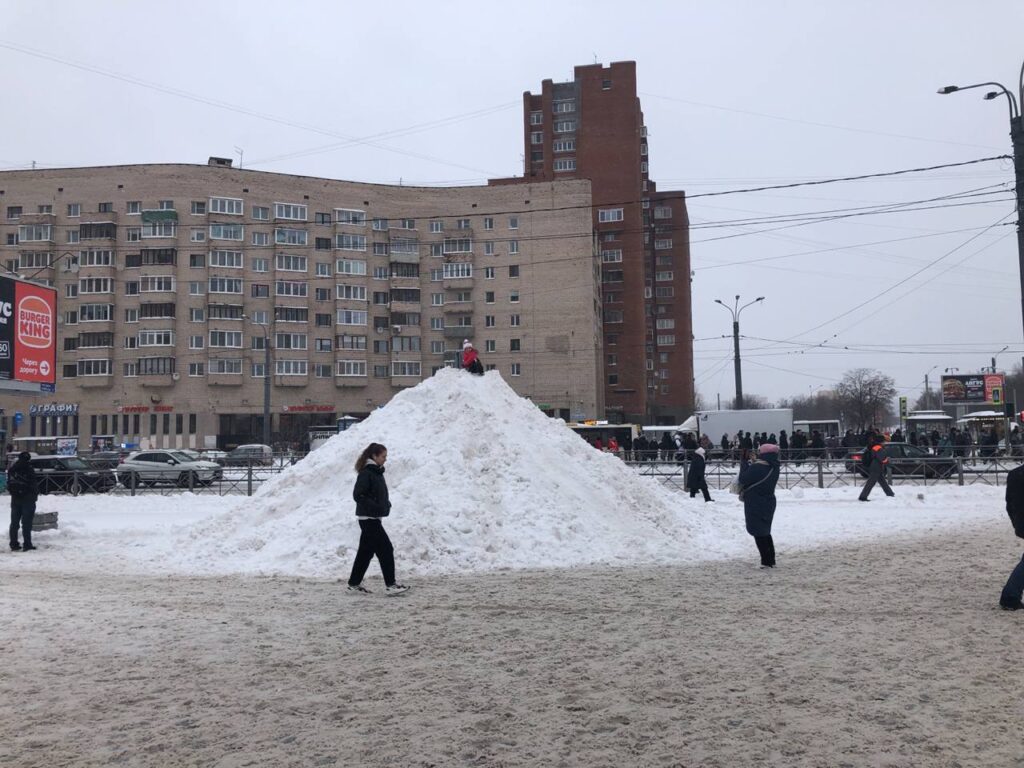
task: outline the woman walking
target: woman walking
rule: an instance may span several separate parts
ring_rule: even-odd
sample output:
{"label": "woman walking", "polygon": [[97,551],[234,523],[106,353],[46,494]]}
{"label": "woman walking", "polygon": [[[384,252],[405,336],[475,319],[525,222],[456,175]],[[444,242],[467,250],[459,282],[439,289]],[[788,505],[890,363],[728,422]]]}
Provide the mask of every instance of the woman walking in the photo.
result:
{"label": "woman walking", "polygon": [[774,568],[776,564],[775,550],[771,532],[771,528],[776,506],[775,490],[780,471],[778,446],[770,443],[764,443],[760,446],[758,459],[743,467],[738,478],[744,505],[746,528],[749,534],[753,536],[760,555],[762,569]]}
{"label": "woman walking", "polygon": [[393,550],[391,542],[383,527],[381,519],[389,515],[391,507],[387,486],[384,477],[384,467],[387,457],[387,449],[383,444],[371,443],[361,454],[356,463],[355,468],[358,474],[353,493],[356,504],[356,515],[361,531],[359,544],[348,585],[348,592],[370,595],[370,590],[362,586],[362,580],[372,559],[376,554],[385,582],[385,595],[392,596],[407,592],[409,587],[396,583]]}

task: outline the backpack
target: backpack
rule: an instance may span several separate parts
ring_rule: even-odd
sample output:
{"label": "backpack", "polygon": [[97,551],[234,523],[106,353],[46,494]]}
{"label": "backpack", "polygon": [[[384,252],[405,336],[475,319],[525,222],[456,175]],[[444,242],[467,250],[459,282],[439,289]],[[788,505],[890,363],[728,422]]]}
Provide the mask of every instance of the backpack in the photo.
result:
{"label": "backpack", "polygon": [[20,473],[9,471],[7,477],[7,486],[8,492],[12,495],[24,495],[29,493],[31,489],[28,480]]}

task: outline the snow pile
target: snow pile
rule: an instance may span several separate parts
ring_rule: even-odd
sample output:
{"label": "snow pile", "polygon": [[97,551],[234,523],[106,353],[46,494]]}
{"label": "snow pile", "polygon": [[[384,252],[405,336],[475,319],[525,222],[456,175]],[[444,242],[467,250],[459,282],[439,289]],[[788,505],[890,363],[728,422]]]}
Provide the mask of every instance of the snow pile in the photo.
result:
{"label": "snow pile", "polygon": [[351,494],[355,478],[354,461],[369,442],[383,443],[389,450],[386,472],[393,508],[385,526],[395,546],[399,573],[467,572],[499,568],[561,567],[593,563],[645,563],[690,560],[734,551],[735,513],[701,509],[699,517],[684,498],[633,472],[616,457],[596,451],[561,422],[547,417],[529,401],[518,396],[495,371],[480,378],[447,368],[413,388],[403,391],[364,421],[338,435],[290,469],[265,484],[255,496],[220,515],[193,527],[172,556],[198,572],[276,573],[316,577],[347,575],[360,535]]}

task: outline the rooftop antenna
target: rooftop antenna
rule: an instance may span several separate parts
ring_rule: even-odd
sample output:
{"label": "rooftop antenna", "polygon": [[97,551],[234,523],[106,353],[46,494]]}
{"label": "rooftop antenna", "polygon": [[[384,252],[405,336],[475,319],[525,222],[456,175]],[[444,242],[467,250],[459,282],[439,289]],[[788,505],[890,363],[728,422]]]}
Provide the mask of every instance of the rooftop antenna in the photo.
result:
{"label": "rooftop antenna", "polygon": [[239,156],[239,169],[243,169],[244,149],[235,145],[234,149]]}

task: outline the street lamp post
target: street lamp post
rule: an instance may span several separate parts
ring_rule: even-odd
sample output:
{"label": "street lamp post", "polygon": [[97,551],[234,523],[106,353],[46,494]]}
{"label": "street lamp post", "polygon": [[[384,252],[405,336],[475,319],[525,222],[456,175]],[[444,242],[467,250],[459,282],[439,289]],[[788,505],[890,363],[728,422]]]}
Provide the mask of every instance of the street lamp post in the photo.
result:
{"label": "street lamp post", "polygon": [[733,322],[734,355],[735,397],[734,409],[741,410],[744,406],[742,384],[739,333],[739,317],[744,308],[763,301],[765,297],[762,296],[740,307],[739,302],[740,296],[736,294],[734,305],[730,307],[719,299],[714,299],[715,303],[722,305],[732,314]]}
{"label": "street lamp post", "polygon": [[994,82],[986,82],[963,86],[950,85],[939,89],[938,93],[944,95],[970,89],[988,87],[997,89],[985,93],[984,100],[997,99],[1001,94],[1007,98],[1010,122],[1010,134],[1012,146],[1015,178],[1016,207],[1018,216],[1017,225],[1017,238],[1022,311],[1022,321],[1024,321],[1024,122],[1019,108],[1024,104],[1024,64],[1022,64],[1016,95],[1000,83]]}
{"label": "street lamp post", "polygon": [[[269,342],[269,333],[267,327],[262,324],[251,323],[262,330],[264,337],[264,387],[262,432],[264,445],[270,445],[271,428],[270,415],[271,391],[271,350]],[[249,316],[243,314],[243,318],[251,320]]]}

